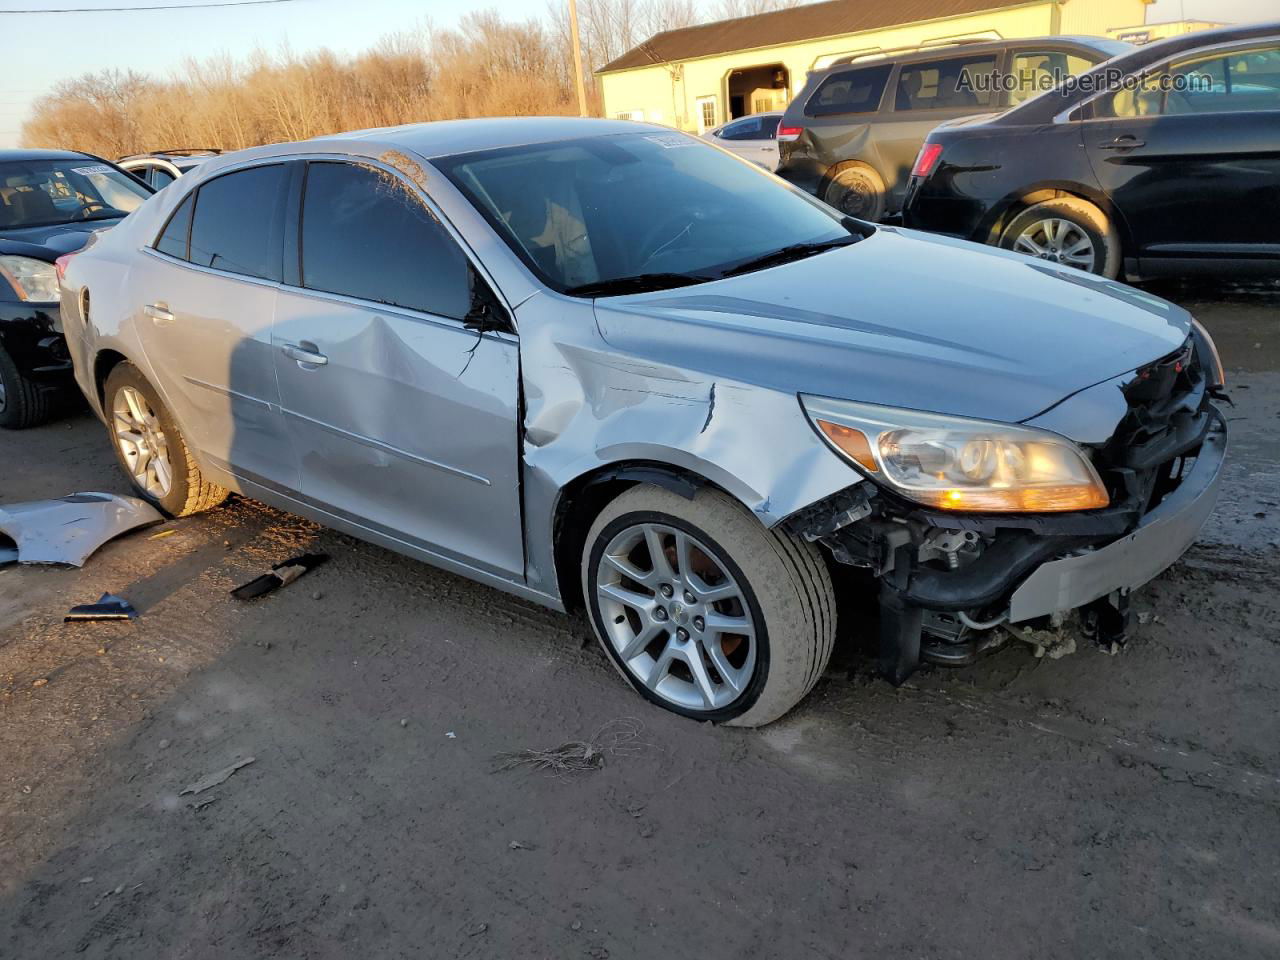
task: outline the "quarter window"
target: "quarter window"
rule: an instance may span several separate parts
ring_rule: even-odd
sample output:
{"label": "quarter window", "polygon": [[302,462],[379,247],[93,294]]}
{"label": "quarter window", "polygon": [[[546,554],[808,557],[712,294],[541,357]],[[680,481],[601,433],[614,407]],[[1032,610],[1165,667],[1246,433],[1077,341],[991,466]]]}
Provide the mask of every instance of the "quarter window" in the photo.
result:
{"label": "quarter window", "polygon": [[844,71],[827,76],[805,105],[805,115],[813,117],[846,114],[875,112],[879,107],[884,89],[892,69],[891,65],[885,64],[854,70]]}
{"label": "quarter window", "polygon": [[984,107],[994,102],[990,77],[996,72],[995,56],[958,57],[903,66],[900,70],[895,105],[897,111]]}
{"label": "quarter window", "polygon": [[194,264],[258,278],[278,281],[281,276],[280,246],[277,228],[279,207],[283,197],[285,167],[280,163],[230,173],[209,181],[200,187],[196,196],[194,217],[190,234],[190,261]]}
{"label": "quarter window", "polygon": [[393,305],[435,315],[459,319],[466,317],[471,303],[471,272],[468,260],[454,240],[403,180],[378,168],[343,162],[312,162],[308,167],[301,226],[301,284],[309,289]]}
{"label": "quarter window", "polygon": [[1011,102],[1015,105],[1041,93],[1052,89],[1065,80],[1089,69],[1094,64],[1085,58],[1062,51],[1024,51],[1014,55],[1012,72],[1017,84],[1011,93]]}
{"label": "quarter window", "polygon": [[190,230],[194,194],[189,194],[171,216],[163,232],[155,244],[155,250],[183,260],[188,259],[188,242]]}

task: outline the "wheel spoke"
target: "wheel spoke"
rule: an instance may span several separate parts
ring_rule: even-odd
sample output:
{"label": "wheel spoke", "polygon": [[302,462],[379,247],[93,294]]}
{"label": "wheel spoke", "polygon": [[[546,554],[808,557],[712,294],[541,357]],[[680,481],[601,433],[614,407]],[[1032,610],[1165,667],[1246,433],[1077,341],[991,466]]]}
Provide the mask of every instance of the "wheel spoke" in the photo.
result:
{"label": "wheel spoke", "polygon": [[657,688],[669,673],[671,665],[676,658],[672,642],[668,643],[656,660],[645,681],[646,686],[652,691],[657,692]]}
{"label": "wheel spoke", "polygon": [[161,490],[167,492],[171,485],[172,479],[172,473],[167,458],[160,456],[156,456],[152,461],[153,470],[158,485]]}
{"label": "wheel spoke", "polygon": [[754,625],[748,617],[738,617],[715,613],[708,613],[705,619],[705,625],[704,634],[711,636],[717,636],[721,634],[741,635],[754,640]]}
{"label": "wheel spoke", "polygon": [[680,658],[687,664],[694,679],[694,683],[702,697],[706,709],[713,709],[716,705],[716,691],[696,643],[690,643],[686,648],[685,655]]}
{"label": "wheel spoke", "polygon": [[744,685],[744,679],[741,675],[740,671],[729,662],[718,639],[703,642],[702,646],[718,673],[727,685],[736,693],[741,693]]}
{"label": "wheel spoke", "polygon": [[143,411],[140,397],[137,392],[131,388],[125,388],[122,392],[130,413],[136,423],[140,426],[146,424],[146,417]]}
{"label": "wheel spoke", "polygon": [[633,659],[646,649],[652,641],[667,629],[666,625],[650,621],[645,627],[634,635],[618,652],[619,657],[626,662]]}
{"label": "wheel spoke", "polygon": [[600,584],[597,591],[601,597],[611,599],[635,610],[645,615],[653,608],[655,602],[653,597],[630,590],[617,584]]}
{"label": "wheel spoke", "polygon": [[1037,257],[1044,255],[1045,249],[1032,239],[1030,232],[1027,232],[1018,237],[1014,245],[1015,251],[1030,254]]}
{"label": "wheel spoke", "polygon": [[675,544],[675,550],[679,576],[687,582],[693,575],[692,570],[689,537],[680,531],[675,531],[673,535]]}
{"label": "wheel spoke", "polygon": [[603,558],[604,562],[629,579],[647,586],[651,584],[655,578],[655,572],[651,570],[647,572],[641,570],[633,565],[625,558],[606,553]]}
{"label": "wheel spoke", "polygon": [[674,579],[674,573],[666,556],[661,534],[656,527],[645,525],[644,534],[651,560],[652,568],[656,576],[666,579]]}

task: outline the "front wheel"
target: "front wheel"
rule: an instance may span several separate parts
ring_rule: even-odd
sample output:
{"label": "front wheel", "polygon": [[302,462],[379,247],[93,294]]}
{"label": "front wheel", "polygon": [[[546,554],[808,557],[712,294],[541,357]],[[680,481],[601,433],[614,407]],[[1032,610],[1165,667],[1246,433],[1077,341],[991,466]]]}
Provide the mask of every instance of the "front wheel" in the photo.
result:
{"label": "front wheel", "polygon": [[827,568],[816,547],[789,535],[769,530],[733,500],[718,491],[701,489],[692,501],[664,489],[642,484],[622,494],[602,511],[587,536],[582,562],[582,584],[594,632],[612,663],[637,691],[654,703],[690,718],[757,727],[781,717],[811,690],[830,658],[835,632],[835,599]]}
{"label": "front wheel", "polygon": [[1032,205],[1013,218],[1001,236],[1000,246],[1036,258],[1077,268],[1113,279],[1117,277],[1121,262],[1120,239],[1114,226],[1102,210],[1087,201],[1073,197],[1061,197]]}
{"label": "front wheel", "polygon": [[132,363],[122,362],[110,371],[104,389],[104,411],[116,456],[139,495],[170,516],[181,517],[208,510],[222,503],[229,494],[228,490],[204,478],[177,425],[152,386]]}
{"label": "front wheel", "polygon": [[19,430],[36,426],[48,420],[52,411],[54,393],[26,376],[3,346],[0,346],[0,428]]}

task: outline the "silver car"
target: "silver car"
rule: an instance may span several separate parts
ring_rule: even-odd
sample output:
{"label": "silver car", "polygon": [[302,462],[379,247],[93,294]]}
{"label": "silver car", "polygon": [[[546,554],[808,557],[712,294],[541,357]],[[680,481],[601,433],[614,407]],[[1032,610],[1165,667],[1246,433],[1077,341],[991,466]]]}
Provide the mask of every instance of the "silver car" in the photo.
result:
{"label": "silver car", "polygon": [[[966,663],[1009,623],[1053,629],[1074,610],[1105,641],[1121,638],[1125,594],[1171,564],[1196,537],[1216,498],[1226,439],[1213,401],[1224,380],[1212,341],[1184,310],[1112,281],[982,246],[854,221],[738,159],[670,129],[603,120],[539,118],[423,124],[265,147],[206,160],[66,265],[62,310],[77,378],[139,493],[177,517],[214,506],[234,490],[556,609],[584,607],[609,661],[649,701],[696,719],[758,726],[782,716],[822,676],[838,631],[878,642],[885,676],[900,682],[921,660]],[[844,599],[870,591],[880,614],[863,618]]]}
{"label": "silver car", "polygon": [[770,171],[776,170],[779,162],[779,152],[777,133],[783,112],[778,111],[754,114],[730,121],[704,133],[703,138]]}

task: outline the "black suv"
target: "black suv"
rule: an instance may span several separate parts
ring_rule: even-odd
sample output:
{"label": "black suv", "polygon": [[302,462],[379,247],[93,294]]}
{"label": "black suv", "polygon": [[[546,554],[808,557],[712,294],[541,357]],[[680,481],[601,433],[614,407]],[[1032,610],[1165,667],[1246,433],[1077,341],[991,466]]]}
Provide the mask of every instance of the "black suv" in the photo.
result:
{"label": "black suv", "polygon": [[823,70],[810,72],[805,85],[786,110],[777,134],[780,154],[779,175],[845,213],[875,222],[900,211],[911,166],[927,134],[939,123],[972,114],[1004,110],[1048,88],[1053,82],[1090,69],[1096,64],[1133,49],[1132,44],[1099,38],[1061,36],[992,41],[967,41],[842,58]]}
{"label": "black suv", "polygon": [[930,134],[913,172],[904,219],[908,226],[992,244],[1114,278],[1122,271],[1129,278],[1191,273],[1277,275],[1280,268],[1280,22],[1192,33],[1143,46],[1000,116],[977,118],[941,127]]}
{"label": "black suv", "polygon": [[81,249],[96,231],[112,225],[142,204],[154,191],[129,174],[102,159],[82,153],[46,150],[0,150],[0,427],[19,428],[34,426],[49,415],[59,394],[75,392],[71,362],[61,332],[57,259]]}

